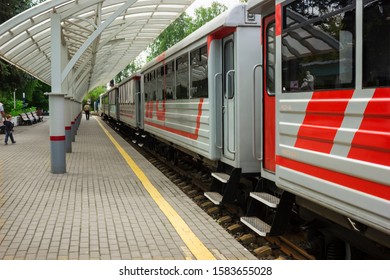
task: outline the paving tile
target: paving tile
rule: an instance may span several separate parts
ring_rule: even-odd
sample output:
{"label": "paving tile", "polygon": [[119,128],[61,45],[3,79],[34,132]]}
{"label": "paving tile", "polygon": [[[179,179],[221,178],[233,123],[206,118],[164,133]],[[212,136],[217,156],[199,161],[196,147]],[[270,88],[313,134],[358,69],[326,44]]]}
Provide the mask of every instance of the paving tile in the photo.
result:
{"label": "paving tile", "polygon": [[[173,227],[99,126],[95,118],[91,117],[88,122],[83,119],[72,147],[72,153],[66,154],[67,174],[51,174],[50,166],[49,120],[30,126],[16,126],[18,145],[1,146],[0,173],[0,259],[58,259],[62,260],[97,259],[107,260],[112,259],[179,259],[194,258]],[[120,137],[107,128],[118,142],[144,171],[154,186],[179,214],[211,251],[227,252],[225,258],[236,259],[256,259],[248,252],[201,209],[188,198],[159,171],[152,164],[148,162]],[[225,251],[218,244],[223,244],[230,249]],[[26,170],[23,174],[14,170]]]}

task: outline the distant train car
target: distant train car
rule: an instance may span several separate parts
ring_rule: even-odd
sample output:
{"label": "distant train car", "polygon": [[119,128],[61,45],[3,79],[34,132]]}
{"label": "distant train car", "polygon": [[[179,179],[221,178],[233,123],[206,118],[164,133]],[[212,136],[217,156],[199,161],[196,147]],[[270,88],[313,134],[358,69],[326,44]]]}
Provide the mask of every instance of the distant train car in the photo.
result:
{"label": "distant train car", "polygon": [[130,77],[118,85],[118,105],[119,115],[117,120],[119,120],[123,123],[133,128],[143,127],[142,122],[143,118],[142,111],[143,113],[141,101],[140,82],[141,77],[139,74],[135,74]]}
{"label": "distant train car", "polygon": [[118,107],[118,89],[117,87],[113,87],[103,94],[100,96],[101,100],[102,116],[107,119],[110,119],[119,120]]}
{"label": "distant train car", "polygon": [[[251,132],[254,125],[252,117],[248,112],[248,108],[252,108],[251,88],[250,79],[253,67],[260,62],[260,54],[257,50],[256,43],[260,41],[259,26],[259,17],[249,18],[244,5],[238,5],[205,25],[146,65],[141,69],[142,79],[141,85],[144,102],[144,131],[154,136],[183,149],[187,152],[198,155],[209,160],[222,162],[227,165],[241,170],[242,173],[259,172],[260,163],[252,157],[252,149],[255,139]],[[258,135],[257,141],[261,141]]]}

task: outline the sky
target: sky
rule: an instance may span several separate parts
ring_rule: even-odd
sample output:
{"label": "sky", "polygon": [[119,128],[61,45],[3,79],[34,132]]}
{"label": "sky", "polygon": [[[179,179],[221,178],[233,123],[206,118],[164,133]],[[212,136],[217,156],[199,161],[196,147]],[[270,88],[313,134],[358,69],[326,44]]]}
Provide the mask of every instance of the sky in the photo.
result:
{"label": "sky", "polygon": [[195,9],[201,7],[201,6],[206,7],[210,7],[213,1],[214,2],[218,2],[222,4],[223,4],[229,8],[239,3],[239,0],[195,0],[191,6],[186,10],[187,13],[191,15]]}

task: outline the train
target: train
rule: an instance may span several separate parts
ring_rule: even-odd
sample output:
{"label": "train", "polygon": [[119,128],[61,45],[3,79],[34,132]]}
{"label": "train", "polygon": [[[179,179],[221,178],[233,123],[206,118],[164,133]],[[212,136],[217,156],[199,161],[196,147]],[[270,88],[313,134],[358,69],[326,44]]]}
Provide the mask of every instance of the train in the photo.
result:
{"label": "train", "polygon": [[140,146],[149,143],[162,149],[168,158],[174,161],[182,153],[209,167],[214,182],[204,195],[216,205],[238,204],[243,210],[240,221],[261,236],[276,236],[299,229],[303,230],[308,240],[304,248],[320,259],[340,259],[363,258],[367,255],[379,259],[389,259],[390,255],[390,38],[382,34],[390,34],[390,3],[376,0],[341,0],[319,1],[291,0],[249,0],[248,4],[239,4],[220,15],[145,65],[140,71],[101,95],[101,116],[131,133]]}

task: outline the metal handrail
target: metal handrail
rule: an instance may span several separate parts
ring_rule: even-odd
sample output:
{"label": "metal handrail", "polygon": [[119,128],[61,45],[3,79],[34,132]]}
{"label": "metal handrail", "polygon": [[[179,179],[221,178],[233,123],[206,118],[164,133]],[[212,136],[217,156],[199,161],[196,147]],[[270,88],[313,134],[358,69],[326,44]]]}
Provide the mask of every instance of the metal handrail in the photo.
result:
{"label": "metal handrail", "polygon": [[[136,103],[136,108],[139,108],[140,111],[141,108],[141,100],[140,100],[136,97],[141,94],[141,92],[137,92],[135,93],[136,101],[137,103]],[[138,116],[138,113],[137,111],[136,114],[136,122],[138,126],[141,126],[141,115]],[[137,120],[137,119],[139,116],[139,120]],[[138,104],[137,104],[138,102],[140,103]]]}
{"label": "metal handrail", "polygon": [[252,154],[255,160],[261,161],[262,159],[262,154],[260,151],[260,157],[257,156],[256,141],[257,141],[256,132],[256,127],[257,129],[256,122],[256,101],[255,103],[256,95],[256,69],[260,67],[263,69],[263,65],[262,64],[258,64],[254,66],[253,71],[253,83],[252,102],[252,121],[253,125],[252,136]]}
{"label": "metal handrail", "polygon": [[227,149],[230,153],[235,154],[236,152],[234,148],[234,150],[230,150],[229,143],[230,145],[229,136],[229,128],[230,130],[229,121],[229,103],[228,105],[229,99],[229,78],[231,73],[235,73],[235,70],[233,69],[231,70],[229,70],[226,74],[226,88],[225,97],[227,101],[226,100],[226,104],[227,126],[226,130],[227,134]]}
{"label": "metal handrail", "polygon": [[[216,134],[215,141],[216,148],[221,149],[223,148],[223,141],[222,143],[223,135],[223,127],[221,122],[220,136],[221,140],[220,146],[218,145],[217,140],[217,136]],[[214,77],[214,84],[215,96],[219,96],[217,94],[217,80],[218,76],[222,76],[222,73],[216,73]],[[216,122],[218,117],[217,114],[217,109],[216,111]],[[222,109],[223,111],[223,108]],[[223,117],[223,114],[222,115]]]}

